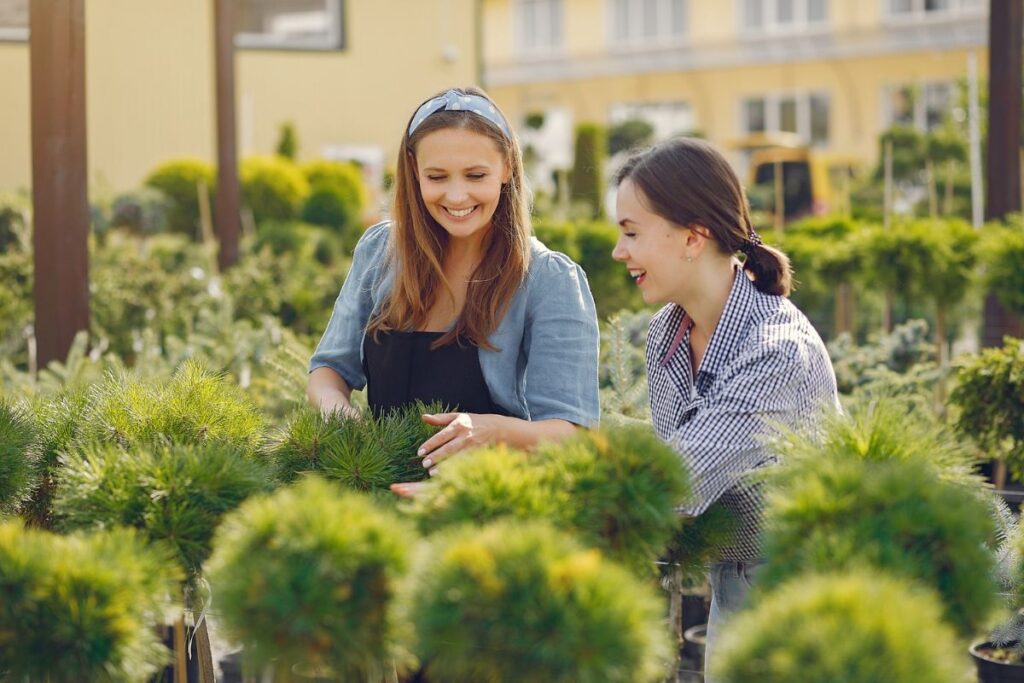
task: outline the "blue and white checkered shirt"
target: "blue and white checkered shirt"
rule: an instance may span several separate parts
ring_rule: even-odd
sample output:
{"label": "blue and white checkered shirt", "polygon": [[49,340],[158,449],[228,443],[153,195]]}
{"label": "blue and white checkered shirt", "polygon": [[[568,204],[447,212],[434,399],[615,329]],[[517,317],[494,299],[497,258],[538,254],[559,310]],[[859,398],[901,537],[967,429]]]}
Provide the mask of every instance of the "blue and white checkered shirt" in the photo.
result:
{"label": "blue and white checkered shirt", "polygon": [[653,423],[656,433],[685,458],[693,481],[694,495],[679,511],[695,517],[719,500],[736,515],[741,525],[734,544],[723,550],[721,560],[749,562],[760,558],[761,496],[757,485],[743,481],[742,474],[774,461],[764,442],[775,424],[800,430],[812,428],[825,408],[839,409],[835,376],[824,343],[805,316],[785,297],[761,293],[743,271],[737,270],[732,289],[694,381],[690,357],[689,320],[682,308],[672,303],[659,311],[651,320],[646,355]]}

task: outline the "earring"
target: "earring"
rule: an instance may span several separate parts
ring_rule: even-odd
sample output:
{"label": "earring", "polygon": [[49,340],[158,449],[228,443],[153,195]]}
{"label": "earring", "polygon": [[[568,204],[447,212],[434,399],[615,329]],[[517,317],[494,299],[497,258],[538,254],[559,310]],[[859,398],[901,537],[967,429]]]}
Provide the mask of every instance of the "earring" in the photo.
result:
{"label": "earring", "polygon": [[693,257],[691,256],[687,256],[686,259],[687,262],[691,262],[693,261]]}

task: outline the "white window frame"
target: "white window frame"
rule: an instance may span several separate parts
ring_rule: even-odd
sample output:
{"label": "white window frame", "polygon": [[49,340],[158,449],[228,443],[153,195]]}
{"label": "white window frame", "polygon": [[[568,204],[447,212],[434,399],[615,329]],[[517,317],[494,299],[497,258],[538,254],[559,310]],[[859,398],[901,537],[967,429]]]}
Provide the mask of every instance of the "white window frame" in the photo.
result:
{"label": "white window frame", "polygon": [[786,99],[794,99],[796,103],[796,119],[797,129],[795,133],[808,145],[819,147],[828,147],[831,143],[832,130],[830,124],[828,137],[823,141],[813,141],[811,126],[811,96],[823,98],[828,104],[829,123],[831,123],[832,99],[826,90],[797,90],[745,95],[739,99],[738,115],[739,119],[738,128],[742,135],[749,135],[757,131],[750,131],[747,115],[747,102],[754,100],[763,100],[765,104],[765,122],[764,133],[780,133],[780,110],[781,102]]}
{"label": "white window frame", "polygon": [[831,0],[825,0],[825,15],[823,19],[811,21],[808,17],[808,0],[794,0],[794,16],[792,22],[779,23],[777,19],[777,0],[759,0],[762,10],[763,23],[757,27],[749,27],[746,22],[746,0],[736,0],[738,33],[742,36],[749,37],[758,37],[780,35],[789,35],[801,33],[819,33],[826,32],[829,28],[831,20]]}
{"label": "white window frame", "polygon": [[[513,19],[515,43],[518,53],[524,57],[547,57],[563,53],[565,42],[565,20],[566,16],[564,0],[514,0],[513,9]],[[549,44],[529,46],[526,41],[526,27],[524,23],[524,13],[526,4],[552,5],[557,12],[559,25],[557,35],[552,32],[553,41]]]}
{"label": "white window frame", "polygon": [[[665,27],[654,36],[643,35],[642,29],[644,18],[644,0],[606,0],[607,33],[608,45],[614,49],[642,49],[646,48],[684,45],[689,42],[691,0],[657,0],[658,27]],[[616,35],[617,5],[621,2],[626,2],[628,15],[628,34],[624,39]],[[678,1],[682,6],[683,25],[681,33],[675,33],[672,23],[672,5]]]}
{"label": "white window frame", "polygon": [[910,23],[917,23],[923,21],[944,21],[955,18],[970,17],[979,17],[987,14],[987,2],[983,1],[979,2],[972,0],[950,0],[950,7],[943,10],[926,10],[926,0],[910,0],[912,7],[909,12],[892,12],[891,0],[880,0],[882,17],[884,22],[893,24]]}
{"label": "white window frame", "polygon": [[323,0],[325,9],[329,16],[328,28],[329,32],[325,38],[310,38],[304,39],[292,37],[278,37],[270,34],[238,32],[235,37],[235,46],[239,49],[295,50],[316,51],[337,51],[345,49],[344,0]]}
{"label": "white window frame", "polygon": [[[5,42],[27,42],[29,38],[29,28],[26,22],[26,26],[16,26],[0,27],[0,43]],[[26,0],[26,4],[29,2]]]}
{"label": "white window frame", "polygon": [[[607,119],[609,126],[631,120],[640,119],[652,125],[655,141],[659,142],[674,134],[693,132],[697,127],[694,110],[690,102],[686,100],[656,100],[652,101],[625,101],[617,102],[610,106],[608,110]],[[660,112],[670,113],[688,119],[687,124],[675,130],[665,130],[659,131],[656,118]]]}
{"label": "white window frame", "polygon": [[892,127],[895,123],[892,101],[892,96],[897,89],[910,88],[913,97],[912,106],[912,127],[925,134],[930,131],[927,120],[927,105],[924,91],[930,86],[943,86],[949,88],[954,98],[956,91],[956,82],[952,80],[928,80],[928,81],[893,83],[883,85],[882,112],[884,128]]}

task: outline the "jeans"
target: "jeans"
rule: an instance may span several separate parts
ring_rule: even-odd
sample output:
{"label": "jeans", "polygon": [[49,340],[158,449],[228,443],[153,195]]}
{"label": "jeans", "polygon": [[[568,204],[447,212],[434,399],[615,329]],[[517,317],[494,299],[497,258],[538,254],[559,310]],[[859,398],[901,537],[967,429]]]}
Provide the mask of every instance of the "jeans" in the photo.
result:
{"label": "jeans", "polygon": [[748,592],[752,585],[761,563],[722,562],[712,565],[709,577],[712,595],[706,638],[704,663],[705,675],[705,683],[717,683],[717,679],[707,673],[714,659],[719,641],[722,624],[727,622],[729,618],[743,607]]}

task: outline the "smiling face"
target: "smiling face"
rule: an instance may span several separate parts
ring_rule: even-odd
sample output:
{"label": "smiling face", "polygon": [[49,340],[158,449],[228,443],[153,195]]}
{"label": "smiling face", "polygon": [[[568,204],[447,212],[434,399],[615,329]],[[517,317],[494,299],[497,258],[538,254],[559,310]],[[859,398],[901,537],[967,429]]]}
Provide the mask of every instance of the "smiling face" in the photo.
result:
{"label": "smiling face", "polygon": [[427,210],[437,223],[454,239],[481,239],[487,232],[501,196],[502,184],[509,181],[510,171],[502,153],[492,139],[471,130],[456,128],[443,128],[425,135],[417,144],[415,156],[419,189]]}
{"label": "smiling face", "polygon": [[645,302],[649,304],[679,303],[685,296],[688,280],[693,274],[693,263],[686,260],[687,256],[693,258],[700,253],[698,247],[687,242],[692,242],[691,230],[677,226],[649,210],[645,205],[635,184],[628,177],[618,186],[616,212],[621,234],[612,253],[613,258],[625,264],[639,287]]}

